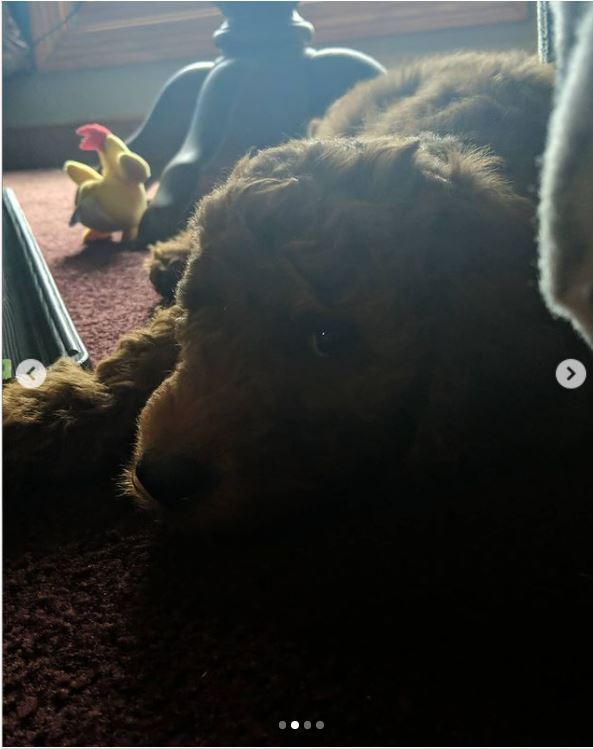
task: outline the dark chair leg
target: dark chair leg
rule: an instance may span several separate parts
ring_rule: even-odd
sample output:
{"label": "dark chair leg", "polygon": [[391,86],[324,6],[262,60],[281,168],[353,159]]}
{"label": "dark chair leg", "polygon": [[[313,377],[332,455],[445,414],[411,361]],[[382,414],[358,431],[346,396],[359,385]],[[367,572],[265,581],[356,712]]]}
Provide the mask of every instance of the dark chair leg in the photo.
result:
{"label": "dark chair leg", "polygon": [[304,134],[309,121],[323,113],[331,103],[357,82],[384,73],[384,68],[370,57],[348,49],[315,50],[308,46],[314,28],[296,13],[294,2],[223,3],[217,3],[227,18],[213,37],[222,54],[214,63],[199,63],[183,70],[166,85],[145,124],[129,141],[129,145],[150,162],[156,179],[160,174],[159,189],[141,221],[139,241],[143,245],[170,237],[183,227],[196,200],[229,170],[238,158],[251,148],[263,148]]}
{"label": "dark chair leg", "polygon": [[142,126],[127,139],[128,146],[148,161],[151,166],[152,174],[151,181],[155,180],[181,147],[189,126],[200,90],[208,74],[214,66],[214,62],[199,62],[188,66],[177,72],[163,87],[151,111]]}

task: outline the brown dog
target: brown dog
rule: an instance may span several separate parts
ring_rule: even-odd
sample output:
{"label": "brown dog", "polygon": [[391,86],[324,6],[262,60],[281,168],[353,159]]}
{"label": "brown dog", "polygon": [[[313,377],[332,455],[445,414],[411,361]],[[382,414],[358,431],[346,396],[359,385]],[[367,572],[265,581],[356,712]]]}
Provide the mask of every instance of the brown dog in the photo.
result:
{"label": "brown dog", "polygon": [[465,54],[421,62],[355,88],[312,125],[313,138],[293,141],[241,159],[226,182],[201,201],[187,230],[178,238],[152,248],[151,279],[167,297],[190,256],[173,306],[158,313],[148,328],[126,335],[115,352],[90,375],[66,360],[56,363],[41,389],[24,391],[14,384],[5,391],[5,445],[8,470],[35,465],[56,476],[118,464],[134,442],[134,454],[123,483],[141,502],[160,508],[181,527],[200,529],[256,524],[289,511],[308,512],[324,498],[344,495],[361,478],[394,480],[423,473],[501,471],[518,459],[525,464],[577,450],[591,430],[591,397],[585,387],[566,396],[554,380],[555,367],[563,358],[587,355],[567,324],[551,319],[538,295],[533,197],[551,97],[551,70],[524,56]]}

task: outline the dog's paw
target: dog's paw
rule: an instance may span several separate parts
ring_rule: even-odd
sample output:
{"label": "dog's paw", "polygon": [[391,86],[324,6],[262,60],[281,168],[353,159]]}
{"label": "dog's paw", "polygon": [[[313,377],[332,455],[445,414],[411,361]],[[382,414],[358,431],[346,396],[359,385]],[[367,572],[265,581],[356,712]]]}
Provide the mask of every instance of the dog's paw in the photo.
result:
{"label": "dog's paw", "polygon": [[15,381],[3,387],[3,419],[4,465],[5,476],[12,481],[30,480],[37,477],[42,480],[70,475],[95,459],[97,451],[96,436],[92,430],[92,426],[102,412],[108,410],[111,404],[111,396],[107,389],[97,383],[92,373],[82,369],[71,360],[64,358],[51,367],[45,380],[39,387],[30,389],[25,388]]}
{"label": "dog's paw", "polygon": [[173,301],[177,285],[184,272],[190,253],[193,248],[193,236],[188,232],[183,232],[170,240],[156,243],[150,247],[150,256],[145,264],[149,274],[150,280],[157,292],[169,303]]}

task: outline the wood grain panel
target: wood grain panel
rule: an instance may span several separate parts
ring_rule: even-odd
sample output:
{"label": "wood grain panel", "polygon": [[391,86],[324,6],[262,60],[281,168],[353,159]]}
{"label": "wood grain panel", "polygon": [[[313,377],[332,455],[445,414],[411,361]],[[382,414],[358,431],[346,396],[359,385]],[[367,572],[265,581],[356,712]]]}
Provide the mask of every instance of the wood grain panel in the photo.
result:
{"label": "wood grain panel", "polygon": [[[221,13],[209,2],[90,2],[81,3],[75,16],[60,31],[50,35],[39,47],[36,56],[37,68],[42,71],[90,68],[131,64],[168,59],[210,59],[218,54],[211,37],[222,21]],[[300,13],[315,26],[314,44],[318,46],[347,43],[353,40],[448,28],[457,28],[525,20],[528,16],[528,3],[519,1],[477,2],[470,1],[458,2],[332,2],[312,0],[301,4]],[[48,27],[67,15],[73,4],[65,2],[32,2],[32,8],[36,26],[35,37],[43,34],[43,23]]]}
{"label": "wood grain panel", "polygon": [[65,1],[44,2],[35,0],[27,5],[33,43],[33,56],[37,68],[43,70],[53,52],[67,33],[72,29],[76,22],[76,16],[73,12],[77,3]]}
{"label": "wood grain panel", "polygon": [[345,40],[389,36],[413,32],[434,30],[444,28],[458,28],[513,21],[526,20],[528,13],[528,4],[524,2],[474,2],[470,1],[442,2],[437,0],[432,2],[382,2],[378,1],[362,2],[306,2],[302,4],[301,13],[314,24],[316,31],[315,39],[323,43],[338,42]]}

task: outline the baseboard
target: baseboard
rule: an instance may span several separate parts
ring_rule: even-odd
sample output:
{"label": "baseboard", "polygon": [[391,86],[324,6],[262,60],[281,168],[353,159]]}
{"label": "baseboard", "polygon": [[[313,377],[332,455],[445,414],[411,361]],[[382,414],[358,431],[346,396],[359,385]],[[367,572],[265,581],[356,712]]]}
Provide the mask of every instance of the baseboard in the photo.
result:
{"label": "baseboard", "polygon": [[[95,163],[96,154],[80,151],[78,147],[80,139],[75,133],[76,128],[84,123],[78,122],[64,125],[20,127],[6,127],[3,133],[3,171],[50,168],[61,168],[66,159],[74,159],[88,163]],[[131,134],[140,124],[139,120],[101,121],[101,123],[123,138]]]}

